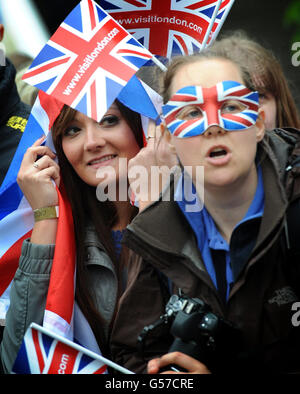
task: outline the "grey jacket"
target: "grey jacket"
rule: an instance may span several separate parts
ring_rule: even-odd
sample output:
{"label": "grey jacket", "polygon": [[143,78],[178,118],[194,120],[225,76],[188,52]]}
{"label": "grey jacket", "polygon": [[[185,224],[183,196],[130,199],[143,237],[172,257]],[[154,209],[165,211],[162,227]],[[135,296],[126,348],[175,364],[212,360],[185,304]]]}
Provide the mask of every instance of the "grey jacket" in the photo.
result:
{"label": "grey jacket", "polygon": [[[5,373],[9,373],[11,370],[26,331],[31,322],[42,324],[48,289],[55,245],[42,245],[32,244],[27,240],[23,242],[22,251],[19,263],[19,267],[13,281],[10,293],[11,300],[10,305],[6,318],[6,324],[0,349],[1,362]],[[89,277],[88,277],[90,289],[92,290],[96,305],[99,311],[106,321],[107,325],[107,330],[112,319],[117,299],[117,277],[112,262],[105,252],[93,228],[88,226],[85,240],[86,252],[86,263]]]}

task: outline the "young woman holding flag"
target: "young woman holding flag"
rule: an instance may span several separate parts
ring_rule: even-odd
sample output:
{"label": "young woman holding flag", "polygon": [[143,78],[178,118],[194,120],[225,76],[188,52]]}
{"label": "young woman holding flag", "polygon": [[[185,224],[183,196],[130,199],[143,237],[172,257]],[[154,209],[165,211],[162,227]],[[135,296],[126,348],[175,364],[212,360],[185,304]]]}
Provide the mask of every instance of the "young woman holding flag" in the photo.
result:
{"label": "young woman holding flag", "polygon": [[[168,373],[175,373],[171,366],[193,373],[256,372],[294,372],[300,370],[299,355],[300,344],[298,329],[291,324],[292,306],[299,300],[289,266],[290,261],[286,246],[288,244],[286,214],[292,200],[299,192],[299,184],[287,192],[285,186],[286,167],[290,157],[288,143],[269,134],[265,138],[264,114],[259,107],[259,95],[253,89],[250,76],[242,66],[217,52],[208,50],[199,54],[173,59],[164,78],[164,93],[163,120],[167,137],[176,150],[180,162],[190,176],[200,197],[204,186],[204,210],[188,213],[184,199],[176,198],[180,189],[176,184],[171,185],[174,201],[163,201],[163,195],[142,210],[128,226],[123,239],[126,245],[143,257],[142,263],[129,265],[129,284],[121,298],[120,307],[112,336],[114,360],[137,372],[146,372],[148,360],[148,373],[156,373],[167,367]],[[166,323],[166,305],[172,293],[182,299],[182,310],[185,304],[184,297],[189,297],[189,303],[196,298],[220,319],[220,326],[208,327],[205,320],[176,327],[175,336],[180,339],[182,352],[176,346],[168,353],[174,338],[170,330],[178,312]],[[204,185],[199,185],[194,177],[197,166],[204,167]],[[148,164],[140,153],[132,160],[142,165]],[[190,311],[185,310],[185,320],[187,324]],[[191,358],[187,353],[192,349],[197,351]],[[292,239],[297,235],[290,233]]]}
{"label": "young woman holding flag", "polygon": [[[128,196],[125,201],[118,200],[102,202],[98,200],[96,191],[100,181],[99,171],[111,168],[106,174],[106,185],[114,184],[118,192],[121,182],[127,183],[127,166],[121,166],[120,161],[127,162],[145,146],[140,115],[115,100],[100,122],[96,121],[65,105],[55,122],[51,132],[56,154],[48,146],[41,146],[42,138],[29,148],[24,156],[18,176],[19,185],[34,212],[35,222],[31,237],[23,243],[21,259],[10,292],[11,302],[6,321],[6,326],[1,347],[1,359],[5,373],[10,371],[27,328],[32,321],[42,325],[43,321],[51,271],[57,241],[58,221],[58,193],[56,188],[62,183],[72,210],[74,225],[76,256],[76,277],[75,298],[80,309],[92,330],[98,346],[103,354],[109,357],[109,336],[117,310],[118,300],[126,285],[127,277],[126,264],[132,253],[125,247],[121,248],[121,240],[124,229],[136,214],[138,210],[131,202]],[[161,153],[166,154],[168,147],[162,147]],[[65,244],[61,247],[68,249],[72,246]],[[70,296],[66,288],[65,297]],[[147,133],[151,133],[151,125]],[[65,260],[60,264],[68,264]]]}

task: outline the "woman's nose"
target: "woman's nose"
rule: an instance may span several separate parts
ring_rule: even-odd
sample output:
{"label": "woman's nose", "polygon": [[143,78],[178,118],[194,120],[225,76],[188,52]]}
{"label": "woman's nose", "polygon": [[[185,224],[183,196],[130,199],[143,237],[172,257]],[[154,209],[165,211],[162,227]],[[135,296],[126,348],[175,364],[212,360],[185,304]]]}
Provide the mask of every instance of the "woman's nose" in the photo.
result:
{"label": "woman's nose", "polygon": [[225,131],[222,127],[215,125],[209,127],[208,128],[204,133],[203,135],[206,137],[210,137],[214,136],[223,135],[226,133],[226,129]]}
{"label": "woman's nose", "polygon": [[102,147],[106,144],[106,141],[101,134],[101,132],[100,130],[96,130],[96,128],[94,125],[87,128],[85,136],[85,149],[88,150],[93,150]]}

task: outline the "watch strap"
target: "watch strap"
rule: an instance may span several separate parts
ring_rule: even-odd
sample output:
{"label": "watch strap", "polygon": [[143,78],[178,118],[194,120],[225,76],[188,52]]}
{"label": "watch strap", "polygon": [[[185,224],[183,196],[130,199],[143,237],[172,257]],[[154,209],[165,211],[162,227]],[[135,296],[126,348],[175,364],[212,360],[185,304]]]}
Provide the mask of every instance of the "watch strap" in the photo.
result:
{"label": "watch strap", "polygon": [[45,207],[36,209],[32,212],[34,212],[34,221],[37,222],[42,220],[49,219],[58,218],[59,216],[59,207],[57,206],[48,206],[50,207]]}

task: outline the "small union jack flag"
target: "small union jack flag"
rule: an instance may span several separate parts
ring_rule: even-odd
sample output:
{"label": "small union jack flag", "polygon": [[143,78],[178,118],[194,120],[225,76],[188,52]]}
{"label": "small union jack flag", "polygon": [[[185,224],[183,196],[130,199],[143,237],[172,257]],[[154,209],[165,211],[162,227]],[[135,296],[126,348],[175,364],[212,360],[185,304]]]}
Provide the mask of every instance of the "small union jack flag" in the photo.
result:
{"label": "small union jack flag", "polygon": [[218,20],[214,26],[216,16],[223,22],[226,17],[224,11],[228,4],[228,1],[232,4],[234,0],[223,0],[221,6],[219,0],[119,0],[100,0],[100,5],[108,12],[128,31],[147,48],[151,53],[169,58],[175,55],[182,54],[191,54],[200,51],[212,28],[217,33]]}
{"label": "small union jack flag", "polygon": [[27,330],[16,360],[14,364],[12,372],[18,374],[101,374],[106,373],[107,369],[106,364],[85,354],[85,350],[81,351],[57,339],[38,330],[39,325],[32,325]]}
{"label": "small union jack flag", "polygon": [[243,130],[253,126],[256,122],[258,116],[259,98],[258,93],[252,91],[238,82],[232,81],[223,81],[209,88],[203,88],[199,86],[188,86],[181,89],[173,95],[166,105],[163,105],[162,110],[165,122],[170,132],[174,135],[180,138],[185,138],[203,134],[211,125],[218,125],[228,131]]}
{"label": "small union jack flag", "polygon": [[206,45],[207,46],[211,45],[213,42],[217,37],[220,31],[235,0],[222,0],[222,2],[217,13],[216,18],[213,24],[213,26],[208,38]]}
{"label": "small union jack flag", "polygon": [[30,67],[22,78],[30,84],[48,93],[62,102],[99,121],[126,84],[139,68],[152,58],[152,54],[145,48],[100,7],[93,0],[82,0],[67,17],[34,60]]}
{"label": "small union jack flag", "polygon": [[12,369],[12,373],[17,374],[107,374],[107,365],[122,373],[127,374],[132,374],[134,373],[122,367],[108,359],[64,338],[59,336],[48,330],[32,322],[25,334],[22,344]]}

